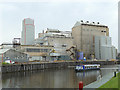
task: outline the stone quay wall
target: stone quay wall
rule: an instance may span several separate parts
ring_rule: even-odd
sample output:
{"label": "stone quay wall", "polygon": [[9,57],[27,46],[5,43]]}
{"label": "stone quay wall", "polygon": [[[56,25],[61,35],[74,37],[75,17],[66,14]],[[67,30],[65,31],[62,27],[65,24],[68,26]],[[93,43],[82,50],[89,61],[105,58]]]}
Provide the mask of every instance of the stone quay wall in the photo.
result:
{"label": "stone quay wall", "polygon": [[32,64],[18,64],[6,65],[2,65],[1,67],[1,71],[2,73],[15,72],[25,71],[36,70],[53,69],[51,68],[67,68],[69,66],[74,66],[82,64],[96,64],[105,65],[109,65],[120,64],[120,61],[115,62],[117,61],[80,61],[74,62],[76,61],[72,62],[73,61],[69,62],[56,62],[48,63],[50,62],[46,63],[40,63],[34,64],[36,63]]}

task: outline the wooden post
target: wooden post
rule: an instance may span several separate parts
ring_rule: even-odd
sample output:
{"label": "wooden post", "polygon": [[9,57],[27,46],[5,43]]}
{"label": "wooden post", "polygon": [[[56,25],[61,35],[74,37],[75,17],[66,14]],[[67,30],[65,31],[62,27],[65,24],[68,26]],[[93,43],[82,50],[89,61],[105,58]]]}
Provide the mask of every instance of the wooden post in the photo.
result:
{"label": "wooden post", "polygon": [[3,53],[2,55],[2,64],[3,62]]}

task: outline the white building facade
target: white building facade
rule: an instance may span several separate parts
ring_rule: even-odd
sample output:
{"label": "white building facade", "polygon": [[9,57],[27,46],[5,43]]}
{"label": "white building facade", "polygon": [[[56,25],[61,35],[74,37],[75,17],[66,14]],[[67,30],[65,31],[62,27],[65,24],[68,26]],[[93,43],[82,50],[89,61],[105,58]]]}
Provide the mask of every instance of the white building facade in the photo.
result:
{"label": "white building facade", "polygon": [[73,46],[73,38],[71,34],[71,31],[61,31],[57,29],[50,29],[48,27],[45,33],[43,33],[43,35],[40,33],[40,35],[38,36],[42,35],[43,37],[38,37],[35,41],[35,44],[43,45],[54,46],[54,52],[52,52],[51,51],[50,56],[54,58],[51,60],[70,60],[69,54],[68,54],[66,50]]}

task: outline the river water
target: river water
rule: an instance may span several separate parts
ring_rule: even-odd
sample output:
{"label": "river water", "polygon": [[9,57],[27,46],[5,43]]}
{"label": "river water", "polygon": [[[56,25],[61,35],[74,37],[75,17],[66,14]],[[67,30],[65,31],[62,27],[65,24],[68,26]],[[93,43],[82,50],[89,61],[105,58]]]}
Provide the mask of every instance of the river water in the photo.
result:
{"label": "river water", "polygon": [[20,72],[10,73],[2,74],[2,87],[5,88],[78,88],[79,86],[79,81],[83,81],[84,86],[89,84],[99,79],[98,77],[102,77],[102,76],[106,75],[111,72],[113,72],[116,70],[108,69],[103,69],[105,68],[109,68],[118,67],[115,65],[107,65],[105,66],[100,66],[103,68],[100,70],[96,70],[81,72],[77,72],[77,74],[74,70],[74,68],[69,68],[71,67],[64,69],[54,69],[40,70],[30,71]]}

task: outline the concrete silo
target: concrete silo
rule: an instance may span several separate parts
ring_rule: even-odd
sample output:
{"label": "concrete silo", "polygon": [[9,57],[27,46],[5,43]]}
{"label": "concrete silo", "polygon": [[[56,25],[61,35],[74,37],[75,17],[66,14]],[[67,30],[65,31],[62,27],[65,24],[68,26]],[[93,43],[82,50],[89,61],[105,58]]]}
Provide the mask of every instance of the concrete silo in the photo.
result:
{"label": "concrete silo", "polygon": [[35,35],[35,31],[34,20],[29,18],[27,18],[23,20],[22,25],[22,32],[21,41],[21,45],[30,45],[34,44]]}

